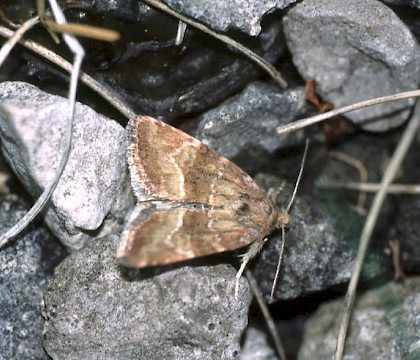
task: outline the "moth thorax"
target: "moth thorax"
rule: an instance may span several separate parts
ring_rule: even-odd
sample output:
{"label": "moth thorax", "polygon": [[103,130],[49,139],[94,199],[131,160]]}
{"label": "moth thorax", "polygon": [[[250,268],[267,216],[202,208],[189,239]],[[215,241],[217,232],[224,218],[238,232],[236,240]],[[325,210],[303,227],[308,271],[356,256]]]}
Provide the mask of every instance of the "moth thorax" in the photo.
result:
{"label": "moth thorax", "polygon": [[280,228],[289,226],[290,220],[289,214],[282,210],[279,210],[279,211],[276,224],[276,228]]}

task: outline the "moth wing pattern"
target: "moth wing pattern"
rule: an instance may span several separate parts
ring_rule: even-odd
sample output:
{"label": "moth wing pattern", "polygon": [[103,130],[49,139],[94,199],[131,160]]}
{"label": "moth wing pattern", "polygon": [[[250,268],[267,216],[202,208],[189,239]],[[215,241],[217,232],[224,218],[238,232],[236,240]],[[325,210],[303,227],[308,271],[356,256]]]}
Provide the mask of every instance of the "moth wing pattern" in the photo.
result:
{"label": "moth wing pattern", "polygon": [[246,227],[235,219],[228,211],[218,209],[212,210],[200,210],[184,208],[177,208],[168,210],[144,209],[136,207],[133,211],[121,238],[120,246],[117,256],[122,264],[132,267],[140,267],[168,264],[239,248],[249,244],[257,238],[262,236],[254,226]]}
{"label": "moth wing pattern", "polygon": [[254,197],[256,201],[264,201],[268,196],[259,189],[251,177],[234,164],[195,138],[169,125],[147,116],[137,116],[129,121],[127,126],[128,140],[128,160],[133,188],[136,195],[139,199],[141,194],[145,194],[148,198],[157,200],[161,199],[185,202],[193,202],[218,206],[232,202],[244,195]]}

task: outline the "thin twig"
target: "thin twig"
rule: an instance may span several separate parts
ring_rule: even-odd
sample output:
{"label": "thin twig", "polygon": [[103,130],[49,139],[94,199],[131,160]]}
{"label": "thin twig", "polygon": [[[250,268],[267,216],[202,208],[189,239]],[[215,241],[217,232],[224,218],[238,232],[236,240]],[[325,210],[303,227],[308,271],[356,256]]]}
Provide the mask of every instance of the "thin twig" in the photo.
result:
{"label": "thin twig", "polygon": [[76,36],[80,36],[103,41],[114,42],[120,39],[120,32],[110,29],[88,25],[76,23],[59,24],[55,22],[45,19],[44,23],[51,31],[63,33],[68,33]]}
{"label": "thin twig", "polygon": [[335,354],[335,360],[341,360],[343,354],[346,335],[351,314],[354,302],[357,285],[361,272],[364,260],[372,233],[387,193],[387,189],[392,182],[412,142],[416,135],[420,125],[420,102],[418,101],[415,108],[414,114],[406,127],[397,147],[386,169],[381,182],[381,186],[374,199],[361,234],[360,242],[353,272],[350,281],[344,302],[344,306],[341,319]]}
{"label": "thin twig", "polygon": [[245,274],[247,278],[251,289],[256,299],[261,311],[267,325],[267,327],[271,335],[276,351],[279,356],[280,360],[286,360],[285,350],[275,324],[273,320],[265,302],[263,296],[255,279],[250,270],[246,270]]}
{"label": "thin twig", "polygon": [[394,280],[399,281],[403,281],[406,277],[406,275],[402,267],[401,260],[401,256],[400,241],[397,239],[392,239],[388,242],[391,252],[392,260],[394,268]]}
{"label": "thin twig", "polygon": [[175,45],[178,46],[182,44],[187,28],[187,24],[184,22],[180,20],[179,19],[178,25],[176,37],[175,41]]}
{"label": "thin twig", "polygon": [[[107,88],[90,76],[83,72],[80,72],[80,80],[86,85],[102,97],[125,116],[129,119],[137,114],[111,90]],[[63,58],[47,48],[34,41],[22,39],[19,44],[43,57],[63,69],[69,73],[72,73],[72,64]],[[8,38],[13,35],[14,32],[0,25],[0,36]]]}
{"label": "thin twig", "polygon": [[[316,187],[324,189],[345,189],[358,191],[369,192],[376,192],[380,189],[381,185],[380,183],[376,183],[342,182],[339,181],[335,182],[324,182],[316,184]],[[393,183],[395,184],[390,184],[387,190],[387,194],[407,194],[416,195],[420,194],[420,185],[414,184],[397,184]]]}
{"label": "thin twig", "polygon": [[216,32],[204,25],[194,20],[183,15],[172,9],[165,4],[157,0],[141,0],[151,6],[160,10],[178,19],[191,26],[200,30],[225,43],[231,46],[254,62],[267,72],[281,88],[287,88],[287,83],[275,67],[267,61],[248,48],[238,42],[227,36]]}
{"label": "thin twig", "polygon": [[[58,167],[56,168],[54,178],[46,187],[35,203],[27,213],[10,229],[4,234],[0,236],[0,248],[6,245],[11,239],[17,235],[30,224],[35,217],[40,213],[47,203],[58,184],[68,160],[71,148],[71,141],[73,130],[73,125],[76,97],[78,78],[83,58],[85,53],[83,48],[74,36],[67,34],[63,34],[63,38],[66,43],[74,55],[74,61],[69,88],[69,113],[68,126],[64,131],[63,138],[61,142],[63,150]],[[55,0],[49,0],[55,19],[58,23],[65,23],[66,20],[60,8]]]}
{"label": "thin twig", "polygon": [[119,40],[121,36],[119,32],[111,29],[84,24],[68,22],[64,23],[58,23],[49,19],[46,10],[45,4],[45,0],[36,0],[38,15],[42,23],[52,36],[54,41],[59,44],[59,39],[56,34],[56,32],[61,33],[67,33],[72,35],[85,37],[98,40],[112,42]]}
{"label": "thin twig", "polygon": [[416,90],[380,97],[364,101],[354,104],[333,110],[328,112],[303,119],[299,120],[283,126],[278,127],[276,130],[277,134],[280,135],[301,129],[305,127],[322,121],[345,113],[391,101],[394,101],[412,97],[420,97],[420,89]]}
{"label": "thin twig", "polygon": [[[329,156],[355,168],[359,172],[360,178],[360,182],[366,183],[368,179],[368,173],[365,167],[362,162],[349,156],[349,155],[339,152],[332,151],[328,153]],[[360,191],[359,196],[358,203],[356,209],[359,214],[365,214],[365,210],[364,207],[367,196],[366,192]]]}
{"label": "thin twig", "polygon": [[39,17],[34,17],[24,22],[20,28],[14,32],[12,32],[13,34],[3,45],[0,50],[0,66],[1,66],[13,48],[16,44],[23,36],[26,32],[39,22]]}

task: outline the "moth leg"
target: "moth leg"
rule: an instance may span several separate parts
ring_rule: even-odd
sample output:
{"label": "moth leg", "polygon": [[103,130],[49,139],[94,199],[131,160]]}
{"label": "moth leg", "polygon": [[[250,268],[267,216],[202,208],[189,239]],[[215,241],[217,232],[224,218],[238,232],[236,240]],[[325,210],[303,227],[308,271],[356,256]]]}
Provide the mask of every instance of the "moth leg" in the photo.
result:
{"label": "moth leg", "polygon": [[239,281],[244,271],[246,266],[249,262],[251,260],[258,254],[265,243],[268,239],[269,238],[265,238],[257,240],[255,242],[251,244],[246,253],[242,256],[241,265],[236,275],[235,292],[235,299],[239,298],[238,297],[239,291]]}

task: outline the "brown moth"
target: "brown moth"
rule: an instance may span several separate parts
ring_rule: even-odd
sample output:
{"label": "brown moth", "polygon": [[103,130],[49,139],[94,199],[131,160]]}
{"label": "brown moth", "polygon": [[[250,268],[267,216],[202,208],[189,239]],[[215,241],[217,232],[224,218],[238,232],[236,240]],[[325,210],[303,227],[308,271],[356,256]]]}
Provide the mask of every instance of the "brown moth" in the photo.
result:
{"label": "brown moth", "polygon": [[277,207],[271,197],[257,186],[251,177],[234,164],[195,138],[169,125],[147,116],[139,116],[132,119],[127,126],[128,138],[128,161],[132,185],[139,204],[133,211],[122,234],[120,246],[117,256],[123,264],[133,267],[143,267],[173,263],[189,259],[240,248],[263,239],[276,228],[281,228],[288,224],[288,214]]}

